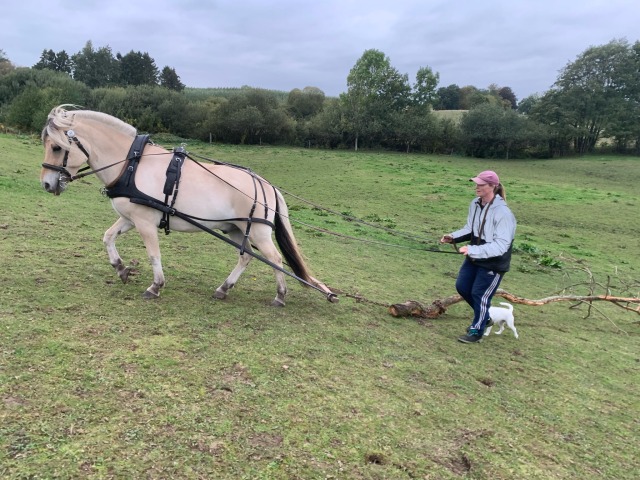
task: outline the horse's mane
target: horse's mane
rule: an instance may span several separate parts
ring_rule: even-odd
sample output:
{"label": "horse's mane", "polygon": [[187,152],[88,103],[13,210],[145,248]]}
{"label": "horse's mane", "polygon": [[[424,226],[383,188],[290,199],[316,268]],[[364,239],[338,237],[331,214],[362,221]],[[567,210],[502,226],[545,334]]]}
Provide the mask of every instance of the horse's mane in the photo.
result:
{"label": "horse's mane", "polygon": [[137,130],[132,126],[112,116],[100,112],[85,110],[69,110],[66,108],[79,108],[78,106],[70,104],[62,104],[52,109],[49,115],[41,136],[43,141],[48,135],[54,143],[64,149],[68,151],[70,143],[64,131],[72,129],[76,124],[77,120],[84,119],[92,120],[100,122],[132,137],[136,136]]}

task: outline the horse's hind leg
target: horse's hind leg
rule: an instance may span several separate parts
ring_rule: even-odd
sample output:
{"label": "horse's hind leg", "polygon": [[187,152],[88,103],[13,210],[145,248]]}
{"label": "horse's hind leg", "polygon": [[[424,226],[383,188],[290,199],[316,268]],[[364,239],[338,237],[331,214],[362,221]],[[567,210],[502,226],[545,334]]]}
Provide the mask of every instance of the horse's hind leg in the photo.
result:
{"label": "horse's hind leg", "polygon": [[131,268],[125,266],[115,246],[115,242],[118,237],[133,228],[133,224],[129,221],[122,217],[120,217],[105,233],[103,239],[109,258],[111,264],[115,269],[122,282],[126,284]]}
{"label": "horse's hind leg", "polygon": [[[282,256],[275,246],[271,236],[271,228],[268,231],[264,230],[263,235],[254,237],[253,240],[255,245],[260,251],[266,259],[282,268]],[[285,298],[287,291],[284,273],[278,269],[274,269],[277,286],[277,294],[271,304],[272,306],[283,307],[285,304]]]}
{"label": "horse's hind leg", "polygon": [[[248,254],[239,255],[238,262],[232,271],[223,283],[216,290],[213,296],[217,299],[224,299],[228,296],[228,291],[233,288],[251,260],[252,256]],[[229,238],[238,244],[242,244],[244,236],[240,230],[234,230],[229,233]],[[250,252],[252,251],[251,246],[247,243],[245,250]]]}

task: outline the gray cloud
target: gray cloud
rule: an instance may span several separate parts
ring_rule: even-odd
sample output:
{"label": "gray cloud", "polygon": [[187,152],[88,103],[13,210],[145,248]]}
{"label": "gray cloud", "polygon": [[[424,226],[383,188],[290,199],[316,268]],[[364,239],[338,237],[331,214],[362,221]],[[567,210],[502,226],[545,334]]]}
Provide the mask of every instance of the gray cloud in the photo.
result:
{"label": "gray cloud", "polygon": [[604,44],[615,38],[626,38],[631,42],[637,41],[637,20],[640,16],[640,2],[613,0],[527,1],[523,0],[445,1],[398,0],[394,2],[375,0],[293,0],[273,1],[187,0],[124,0],[71,2],[60,0],[23,0],[9,5],[0,19],[1,48],[15,65],[33,66],[44,49],[71,53],[79,52],[90,39],[95,47],[111,46],[113,53],[135,51],[149,52],[160,69],[166,65],[175,68],[184,83],[192,87],[239,87],[245,85],[286,91],[315,85],[331,96],[344,92],[349,71],[365,50],[374,48],[386,53],[393,66],[413,79],[418,68],[428,66],[440,73],[440,87],[454,83],[485,88],[492,83],[511,87],[519,98],[547,90],[556,79],[559,70],[590,46]]}

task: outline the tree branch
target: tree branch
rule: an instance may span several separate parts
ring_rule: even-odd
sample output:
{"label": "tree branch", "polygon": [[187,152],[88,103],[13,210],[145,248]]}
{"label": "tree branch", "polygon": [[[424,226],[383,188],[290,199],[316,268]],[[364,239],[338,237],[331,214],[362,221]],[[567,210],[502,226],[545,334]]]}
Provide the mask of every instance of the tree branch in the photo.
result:
{"label": "tree branch", "polygon": [[[634,297],[621,297],[609,295],[557,295],[546,297],[539,299],[528,299],[511,293],[501,289],[496,292],[496,295],[516,304],[522,304],[532,306],[539,306],[551,303],[565,301],[587,303],[590,305],[594,302],[601,301],[606,301],[626,310],[640,314],[640,298]],[[395,304],[389,306],[389,313],[395,317],[411,316],[425,318],[436,318],[445,313],[448,307],[463,300],[460,295],[455,295],[440,299],[434,300],[429,306],[413,300],[409,300],[403,303]]]}

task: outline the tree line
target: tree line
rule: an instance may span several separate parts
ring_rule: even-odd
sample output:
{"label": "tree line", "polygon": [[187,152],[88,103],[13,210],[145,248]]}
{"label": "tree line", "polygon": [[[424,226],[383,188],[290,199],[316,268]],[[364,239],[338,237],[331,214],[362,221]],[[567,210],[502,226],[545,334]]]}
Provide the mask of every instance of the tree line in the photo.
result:
{"label": "tree line", "polygon": [[[38,62],[31,68],[15,68],[0,49],[0,123],[20,130],[36,132],[42,128],[49,110],[57,104],[70,103],[111,114],[149,133],[170,133],[184,138],[243,144],[276,144],[323,148],[381,149],[467,155],[483,158],[544,158],[591,153],[598,150],[640,155],[640,44],[621,39],[590,47],[563,68],[549,91],[519,100],[509,86],[490,85],[487,89],[453,85],[439,88],[439,74],[427,66],[419,68],[414,80],[393,67],[389,58],[383,52],[373,49],[365,51],[347,75],[347,91],[336,97],[328,97],[317,87],[296,88],[287,93],[248,87],[233,89],[197,89],[185,87],[174,69],[167,66],[160,72],[148,52],[113,53],[109,47],[94,48],[90,41],[75,55],[44,50]],[[459,115],[448,115],[454,109]]]}
{"label": "tree line", "polygon": [[64,51],[56,52],[50,49],[43,51],[39,60],[32,68],[36,69],[58,71],[70,75],[73,79],[83,83],[90,88],[110,87],[115,86],[160,85],[173,90],[179,91],[183,90],[185,86],[181,81],[174,68],[166,66],[160,72],[158,69],[153,58],[146,52],[132,51],[124,55],[118,52],[114,55],[109,45],[95,49],[91,41],[88,41],[82,50],[71,56]]}

